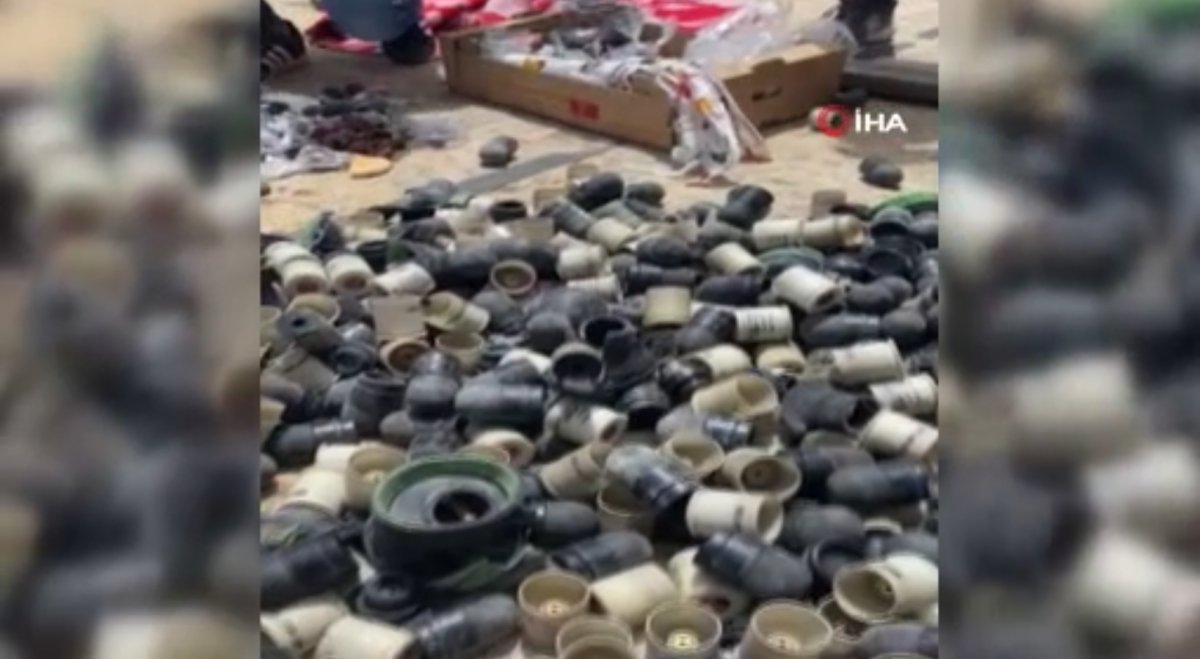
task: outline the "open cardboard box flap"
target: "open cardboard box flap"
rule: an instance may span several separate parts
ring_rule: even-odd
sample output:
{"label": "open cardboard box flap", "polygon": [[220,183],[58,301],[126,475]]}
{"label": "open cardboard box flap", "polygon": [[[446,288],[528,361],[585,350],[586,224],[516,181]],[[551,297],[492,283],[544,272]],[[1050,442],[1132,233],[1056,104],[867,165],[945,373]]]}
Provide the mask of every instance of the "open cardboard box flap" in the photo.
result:
{"label": "open cardboard box flap", "polygon": [[[578,17],[549,14],[493,26],[450,33],[440,37],[449,88],[458,94],[562,122],[569,125],[658,150],[669,150],[673,145],[672,111],[668,97],[652,84],[635,84],[631,90],[614,89],[503,63],[483,57],[481,39],[489,31],[546,31],[567,21],[578,24]],[[771,56],[721,68],[718,74],[747,117],[760,128],[805,117],[813,107],[828,101],[837,92],[846,53],[809,44],[796,46]],[[674,55],[681,53],[689,38],[677,33],[665,45],[662,52]]]}

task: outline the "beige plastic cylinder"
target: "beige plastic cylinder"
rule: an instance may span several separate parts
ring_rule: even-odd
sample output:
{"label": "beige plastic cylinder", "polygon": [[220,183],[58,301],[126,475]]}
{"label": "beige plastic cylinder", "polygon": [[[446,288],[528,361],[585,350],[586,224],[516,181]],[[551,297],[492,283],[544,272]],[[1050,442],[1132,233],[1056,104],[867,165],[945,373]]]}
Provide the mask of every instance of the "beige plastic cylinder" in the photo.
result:
{"label": "beige plastic cylinder", "polygon": [[678,592],[669,575],[657,563],[647,563],[604,578],[593,583],[592,588],[593,599],[600,610],[604,613],[619,619],[634,629],[640,628],[650,613],[661,604],[678,599]]}
{"label": "beige plastic cylinder", "polygon": [[882,407],[917,416],[933,415],[938,409],[938,382],[928,373],[921,373],[899,380],[872,384],[869,389],[872,396]]}
{"label": "beige plastic cylinder", "polygon": [[834,189],[822,189],[814,192],[810,198],[810,206],[809,217],[812,219],[824,217],[830,215],[835,207],[846,203],[847,197],[844,190]]}
{"label": "beige plastic cylinder", "polygon": [[1083,549],[1067,580],[1067,602],[1075,616],[1089,629],[1100,630],[1116,638],[1139,641],[1147,646],[1173,645],[1173,638],[1181,632],[1180,622],[1189,618],[1194,628],[1200,580],[1190,566],[1168,556],[1164,551],[1126,531],[1110,528],[1095,535],[1088,546]]}
{"label": "beige plastic cylinder", "polygon": [[517,601],[521,613],[520,622],[522,637],[526,647],[541,652],[553,651],[559,631],[569,621],[586,613],[590,603],[590,588],[588,582],[576,575],[565,572],[549,570],[535,573],[526,578],[518,588]]}
{"label": "beige plastic cylinder", "polygon": [[913,418],[905,414],[887,409],[881,409],[870,419],[860,432],[860,441],[863,447],[875,453],[895,456],[904,455],[920,461],[935,458],[939,433],[936,427]]}
{"label": "beige plastic cylinder", "polygon": [[560,277],[566,281],[591,278],[600,274],[603,270],[608,255],[603,248],[597,245],[585,244],[580,244],[565,248],[560,252],[557,260],[556,269]]}
{"label": "beige plastic cylinder", "polygon": [[331,285],[328,275],[323,265],[315,259],[309,260],[302,260],[298,259],[290,261],[279,268],[280,281],[286,296],[290,299],[302,294],[317,293],[323,293],[329,290]]}
{"label": "beige plastic cylinder", "polygon": [[818,659],[829,649],[833,638],[833,630],[830,624],[812,607],[789,602],[779,601],[765,604],[755,611],[751,618],[740,648],[740,659]]}
{"label": "beige plastic cylinder", "polygon": [[804,245],[820,248],[852,247],[864,244],[866,237],[865,224],[857,217],[850,215],[838,215],[825,218],[810,220],[801,227],[801,239]]}
{"label": "beige plastic cylinder", "polygon": [[339,292],[359,297],[369,294],[375,275],[368,263],[359,255],[355,253],[341,253],[329,258],[326,264],[326,269],[334,289]]}
{"label": "beige plastic cylinder", "polygon": [[302,309],[313,311],[332,323],[337,321],[341,313],[341,306],[336,297],[325,293],[311,293],[299,295],[291,299],[286,310],[291,311]]}
{"label": "beige plastic cylinder", "polygon": [[1165,439],[1150,443],[1121,459],[1089,466],[1084,473],[1083,486],[1087,499],[1099,517],[1123,528],[1139,530],[1153,538],[1168,539],[1188,533],[1200,523],[1200,462],[1188,440]]}
{"label": "beige plastic cylinder", "polygon": [[691,293],[688,288],[680,287],[651,287],[645,293],[645,308],[642,325],[646,327],[677,327],[686,324],[690,317],[691,299]]}
{"label": "beige plastic cylinder", "polygon": [[731,344],[720,344],[691,353],[686,359],[702,362],[708,369],[714,380],[720,380],[750,370],[753,365],[749,356],[741,347]]}
{"label": "beige plastic cylinder", "polygon": [[794,246],[800,243],[800,234],[803,221],[783,219],[781,220],[766,220],[755,223],[751,229],[751,238],[756,249],[761,252],[773,249]]}
{"label": "beige plastic cylinder", "polygon": [[457,450],[457,454],[477,457],[486,460],[500,464],[509,464],[509,455],[503,450],[497,447],[469,444]]}
{"label": "beige plastic cylinder", "polygon": [[536,452],[534,444],[522,434],[516,431],[505,429],[491,429],[482,432],[473,438],[471,445],[494,448],[504,452],[508,457],[508,463],[517,468],[522,468],[529,465],[532,461]]}
{"label": "beige plastic cylinder", "polygon": [[301,602],[279,611],[265,614],[260,617],[260,626],[264,634],[277,646],[299,656],[306,655],[313,651],[329,627],[348,614],[346,606],[335,598],[324,598]]}
{"label": "beige plastic cylinder", "polygon": [[492,268],[489,278],[492,285],[512,298],[520,298],[530,293],[535,287],[538,281],[537,273],[531,265],[522,260],[506,260],[498,263]]}
{"label": "beige plastic cylinder", "polygon": [[472,372],[477,368],[482,357],[485,345],[483,337],[477,333],[447,332],[437,336],[435,340],[435,347],[441,351],[453,356],[463,367],[466,372]]}
{"label": "beige plastic cylinder", "polygon": [[598,444],[589,444],[581,447],[554,461],[543,466],[539,472],[539,477],[543,485],[550,494],[558,498],[585,501],[591,499],[599,490],[607,454]]}
{"label": "beige plastic cylinder", "polygon": [[573,618],[562,625],[556,636],[554,649],[559,658],[567,656],[566,652],[579,642],[592,639],[604,639],[627,648],[632,652],[634,645],[634,638],[629,626],[616,618],[588,614]]}
{"label": "beige plastic cylinder", "polygon": [[602,532],[631,531],[649,536],[653,530],[654,514],[652,510],[647,508],[623,486],[617,483],[611,482],[602,487],[597,494],[595,503],[600,526]]}
{"label": "beige plastic cylinder", "polygon": [[774,542],[782,531],[783,519],[782,505],[771,497],[742,491],[706,488],[701,488],[694,493],[686,509],[686,523],[693,537],[706,538],[719,533],[734,533],[756,536],[768,542]]}
{"label": "beige plastic cylinder", "polygon": [[501,365],[508,364],[517,361],[526,361],[533,365],[539,373],[546,373],[551,369],[553,362],[551,358],[528,349],[521,348],[517,348],[508,351],[500,360]]}
{"label": "beige plastic cylinder", "polygon": [[740,419],[750,419],[764,413],[776,410],[779,404],[778,394],[771,382],[760,376],[752,374],[743,374],[734,376],[697,390],[691,398],[692,407],[697,411],[721,415],[733,416]]}
{"label": "beige plastic cylinder", "polygon": [[557,437],[573,444],[582,445],[595,442],[612,444],[620,439],[628,424],[628,416],[606,407],[573,401],[563,401],[553,406],[547,415],[547,424],[551,432]]}
{"label": "beige plastic cylinder", "polygon": [[414,262],[407,262],[390,268],[385,272],[376,276],[374,281],[377,287],[390,295],[414,295],[422,297],[434,291],[436,284],[432,276],[425,268]]}
{"label": "beige plastic cylinder", "polygon": [[266,265],[278,272],[285,264],[298,260],[317,261],[317,257],[308,249],[297,243],[290,241],[278,241],[269,245],[264,249],[263,258]]}
{"label": "beige plastic cylinder", "polygon": [[407,373],[417,358],[430,350],[430,346],[423,339],[413,338],[399,338],[383,345],[379,351],[381,360],[385,366],[394,372],[401,374]]}
{"label": "beige plastic cylinder", "polygon": [[586,235],[587,240],[603,247],[609,253],[617,252],[636,237],[636,231],[616,218],[603,218],[595,221],[588,229]]}
{"label": "beige plastic cylinder", "polygon": [[347,495],[344,476],[340,472],[317,468],[309,468],[303,472],[293,484],[282,502],[283,507],[298,505],[318,509],[335,517],[339,515],[346,503]]}
{"label": "beige plastic cylinder", "polygon": [[587,638],[574,643],[564,652],[559,655],[559,659],[640,659],[638,652],[631,646],[626,645],[614,639],[604,638]]}
{"label": "beige plastic cylinder", "polygon": [[582,289],[592,291],[611,301],[617,300],[621,291],[619,278],[614,274],[607,274],[601,276],[585,279],[576,279],[572,280],[567,283],[568,287]]}
{"label": "beige plastic cylinder", "polygon": [[904,361],[894,342],[888,340],[865,342],[829,351],[830,367],[830,378],[835,382],[846,385],[859,385],[897,380],[904,376]]}
{"label": "beige plastic cylinder", "polygon": [[1147,436],[1140,406],[1141,396],[1127,357],[1120,353],[1082,356],[1059,361],[1052,365],[1014,378],[1004,386],[1003,400],[996,402],[1008,414],[1006,420],[1013,451],[1023,459],[1040,462],[1089,463],[1120,456],[1145,441]]}
{"label": "beige plastic cylinder", "polygon": [[861,622],[874,623],[894,618],[918,615],[936,603],[938,598],[938,567],[922,556],[901,553],[892,555],[883,560],[842,568],[834,578],[833,593],[839,608],[848,616]]}
{"label": "beige plastic cylinder", "polygon": [[798,491],[801,484],[801,474],[793,462],[786,458],[774,455],[763,450],[751,448],[744,448],[728,453],[720,472],[723,481],[738,490],[764,495],[782,501],[789,499]]}
{"label": "beige plastic cylinder", "polygon": [[260,396],[260,427],[261,441],[265,442],[273,431],[280,423],[284,412],[286,408],[285,404],[272,398],[264,397]]}
{"label": "beige plastic cylinder", "polygon": [[719,643],[722,631],[721,619],[709,610],[689,602],[672,602],[662,605],[651,612],[646,621],[644,635],[647,659],[715,659],[719,654]]}
{"label": "beige plastic cylinder", "polygon": [[777,373],[802,373],[807,367],[807,361],[803,353],[797,345],[789,341],[785,342],[759,345],[756,350],[755,365],[761,369]]}
{"label": "beige plastic cylinder", "polygon": [[337,375],[326,365],[298,346],[293,345],[289,347],[280,355],[272,360],[267,369],[286,379],[299,385],[306,390],[322,390],[327,388],[337,379]]}
{"label": "beige plastic cylinder", "polygon": [[833,630],[833,637],[829,648],[823,658],[834,659],[853,659],[855,647],[868,625],[847,616],[838,606],[836,601],[831,595],[818,602],[817,612],[830,624]]}
{"label": "beige plastic cylinder", "polygon": [[668,562],[668,570],[683,600],[694,602],[708,608],[724,620],[735,618],[745,612],[750,605],[750,599],[747,594],[714,579],[708,575],[695,564],[695,557],[698,549],[694,547],[678,552]]}
{"label": "beige plastic cylinder", "polygon": [[374,492],[386,476],[400,467],[408,460],[405,452],[395,447],[380,443],[372,442],[361,446],[349,456],[345,470],[346,504],[353,510],[365,510],[369,508]]}
{"label": "beige plastic cylinder", "polygon": [[733,311],[736,323],[736,338],[739,343],[772,343],[790,340],[792,336],[794,327],[791,311],[785,306],[763,306],[765,307],[739,308]]}
{"label": "beige plastic cylinder", "polygon": [[364,444],[323,444],[317,450],[314,457],[313,467],[331,471],[344,471],[349,463],[350,456]]}
{"label": "beige plastic cylinder", "polygon": [[765,265],[739,243],[728,242],[717,246],[708,252],[705,258],[706,264],[712,269],[723,274],[736,274],[760,272],[765,270]]}
{"label": "beige plastic cylinder", "polygon": [[489,311],[448,292],[438,292],[428,296],[422,304],[426,323],[444,332],[480,333],[485,329],[490,319]]}
{"label": "beige plastic cylinder", "polygon": [[36,558],[43,525],[42,519],[33,505],[17,499],[0,497],[0,587],[5,588],[13,587],[33,564]]}
{"label": "beige plastic cylinder", "polygon": [[819,312],[831,308],[840,301],[842,290],[836,281],[803,265],[795,265],[786,269],[773,280],[771,290],[776,298],[784,300],[809,313]]}
{"label": "beige plastic cylinder", "polygon": [[667,439],[660,447],[660,452],[682,464],[691,475],[698,481],[702,481],[720,469],[726,455],[720,444],[708,437],[698,433],[682,432]]}
{"label": "beige plastic cylinder", "polygon": [[414,645],[415,639],[414,635],[406,629],[355,616],[346,616],[329,626],[317,647],[314,659],[404,659],[409,656]]}

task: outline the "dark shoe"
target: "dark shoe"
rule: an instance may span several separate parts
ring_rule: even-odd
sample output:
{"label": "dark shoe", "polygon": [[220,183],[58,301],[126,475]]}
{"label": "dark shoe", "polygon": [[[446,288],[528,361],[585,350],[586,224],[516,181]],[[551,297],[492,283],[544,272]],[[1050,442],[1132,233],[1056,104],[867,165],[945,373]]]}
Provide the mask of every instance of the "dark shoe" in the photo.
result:
{"label": "dark shoe", "polygon": [[261,2],[260,80],[267,80],[295,67],[304,61],[306,54],[306,48],[303,36],[295,26],[278,15],[265,2]]}
{"label": "dark shoe", "polygon": [[898,0],[841,0],[836,17],[852,34],[858,47],[853,56],[860,59],[872,59],[892,56],[894,52],[893,36],[895,32],[894,15]]}

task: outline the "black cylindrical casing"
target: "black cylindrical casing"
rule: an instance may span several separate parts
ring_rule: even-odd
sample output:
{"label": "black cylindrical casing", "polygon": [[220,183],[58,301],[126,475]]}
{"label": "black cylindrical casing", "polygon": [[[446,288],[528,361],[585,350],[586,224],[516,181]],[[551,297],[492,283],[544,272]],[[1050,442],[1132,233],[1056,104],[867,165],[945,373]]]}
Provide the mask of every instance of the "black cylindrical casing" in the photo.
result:
{"label": "black cylindrical casing", "polygon": [[563,314],[555,312],[539,312],[530,317],[526,325],[526,344],[533,350],[545,355],[550,355],[559,347],[575,338],[575,332],[568,317]]}
{"label": "black cylindrical casing", "polygon": [[517,633],[519,621],[519,609],[514,601],[506,595],[488,595],[435,614],[410,626],[422,659],[474,659],[487,655],[489,651]]}
{"label": "black cylindrical casing", "polygon": [[865,450],[851,446],[831,446],[808,449],[796,449],[791,455],[793,461],[802,475],[802,483],[799,495],[806,498],[823,499],[825,495],[825,487],[829,477],[839,468],[852,465],[868,465],[874,463],[874,458]]}
{"label": "black cylindrical casing", "polygon": [[517,199],[503,199],[497,201],[490,206],[488,210],[489,217],[497,224],[525,218],[529,216],[527,207],[523,202]]}
{"label": "black cylindrical casing", "polygon": [[869,659],[886,655],[905,654],[927,657],[937,657],[939,652],[939,629],[935,626],[931,626],[914,623],[888,623],[871,627],[864,632],[856,644],[855,659]]}
{"label": "black cylindrical casing", "polygon": [[718,213],[718,219],[729,224],[748,230],[753,224],[766,217],[770,211],[774,198],[770,191],[758,186],[750,185],[741,185],[730,190],[726,203]]}
{"label": "black cylindrical casing", "polygon": [[579,207],[589,211],[600,207],[612,201],[620,199],[624,196],[625,186],[624,180],[620,175],[610,172],[601,172],[581,182],[568,192],[568,198]]}
{"label": "black cylindrical casing", "polygon": [[639,241],[636,247],[635,254],[639,262],[656,266],[666,269],[677,268],[686,268],[695,264],[699,257],[694,248],[683,241],[675,238],[664,236],[658,236]]}
{"label": "black cylindrical casing", "polygon": [[866,533],[862,517],[854,510],[844,506],[808,504],[794,506],[788,510],[778,544],[792,552],[798,554],[819,543],[829,540],[851,540],[861,543]]}
{"label": "black cylindrical casing", "polygon": [[530,542],[541,549],[555,550],[595,536],[600,532],[599,520],[595,510],[585,504],[569,501],[546,501],[536,503],[529,508]]}
{"label": "black cylindrical casing", "polygon": [[458,359],[448,354],[433,349],[422,354],[414,360],[410,368],[410,372],[413,377],[424,375],[440,375],[460,379],[462,375],[462,366]]}
{"label": "black cylindrical casing", "polygon": [[591,580],[599,579],[645,563],[653,559],[653,549],[649,541],[645,536],[632,532],[619,531],[600,534],[592,538],[571,544],[552,553],[550,557],[553,564],[564,570],[580,574]]}
{"label": "black cylindrical casing", "polygon": [[297,468],[312,464],[318,449],[325,444],[347,444],[356,442],[361,437],[353,420],[327,419],[326,420],[283,426],[277,429],[268,440],[265,448],[267,453],[271,455],[281,468]]}
{"label": "black cylindrical casing", "polygon": [[625,186],[625,200],[637,200],[655,206],[661,206],[666,194],[665,188],[662,184],[655,182],[650,181],[646,182],[638,182],[630,183]]}
{"label": "black cylindrical casing", "polygon": [[328,362],[334,371],[341,377],[352,377],[378,366],[378,353],[373,346],[358,341],[347,341],[334,349],[328,358]]}
{"label": "black cylindrical casing", "polygon": [[660,420],[656,428],[656,433],[663,442],[675,434],[687,431],[698,432],[714,440],[727,452],[748,445],[753,435],[753,426],[749,422],[733,418],[697,413],[689,407],[682,407],[671,412]]}
{"label": "black cylindrical casing", "polygon": [[765,544],[760,539],[749,536],[721,533],[711,537],[700,546],[695,558],[696,564],[721,582],[735,585],[758,601],[781,599],[803,600],[808,598],[813,585],[811,570],[804,561],[779,548]]}
{"label": "black cylindrical casing", "polygon": [[541,209],[540,216],[551,218],[557,230],[577,238],[584,238],[596,220],[592,215],[572,202],[565,199],[559,199],[551,202]]}
{"label": "black cylindrical casing", "polygon": [[540,424],[544,417],[548,400],[546,387],[541,384],[521,384],[498,381],[470,382],[459,392],[454,402],[455,410],[470,422],[481,426],[513,424],[520,427]]}
{"label": "black cylindrical casing", "polygon": [[798,442],[800,438],[794,435],[818,429],[855,434],[871,419],[880,407],[872,397],[839,389],[822,380],[804,380],[797,383],[781,398],[781,422],[790,443]]}
{"label": "black cylindrical casing", "polygon": [[697,287],[694,293],[695,301],[731,306],[753,306],[757,304],[763,289],[763,280],[761,276],[754,274],[735,274],[715,276],[708,278]]}
{"label": "black cylindrical casing", "polygon": [[654,382],[647,382],[628,389],[618,399],[615,408],[628,416],[628,428],[634,431],[638,430],[653,429],[659,420],[668,413],[671,407],[671,400],[663,390]]}
{"label": "black cylindrical casing", "polygon": [[294,342],[303,349],[311,354],[318,355],[326,354],[342,344],[344,340],[335,327],[325,317],[310,309],[300,309],[285,311],[276,322],[276,328],[282,336]]}
{"label": "black cylindrical casing", "polygon": [[826,492],[829,501],[861,510],[868,511],[886,507],[917,503],[928,497],[930,491],[929,474],[921,465],[898,461],[866,465],[853,465],[840,468],[831,475],[826,484]]}
{"label": "black cylindrical casing", "polygon": [[381,370],[372,370],[359,375],[349,393],[342,411],[342,418],[354,422],[360,436],[378,436],[379,422],[390,413],[403,408],[406,385],[405,379]]}
{"label": "black cylindrical casing", "polygon": [[657,380],[662,390],[675,401],[682,402],[689,400],[694,392],[712,382],[711,370],[704,363],[697,360],[673,359],[664,362],[659,366]]}
{"label": "black cylindrical casing", "polygon": [[834,315],[816,318],[801,324],[799,331],[800,339],[804,346],[810,350],[848,346],[856,343],[879,339],[883,337],[880,317],[868,314],[840,313]]}
{"label": "black cylindrical casing", "polygon": [[350,587],[357,582],[358,566],[349,550],[341,544],[333,534],[328,534],[264,553],[262,557],[261,568],[260,605],[263,610],[277,610],[308,598]]}
{"label": "black cylindrical casing", "polygon": [[423,608],[421,601],[409,581],[405,578],[394,576],[377,576],[365,581],[354,598],[354,609],[358,614],[393,625],[401,625],[415,617]]}
{"label": "black cylindrical casing", "polygon": [[355,250],[367,263],[375,273],[380,274],[386,271],[387,265],[387,254],[388,244],[386,239],[364,241],[356,246]]}
{"label": "black cylindrical casing", "polygon": [[606,472],[611,480],[624,486],[634,497],[657,515],[667,514],[694,492],[697,486],[684,471],[679,469],[664,455],[646,447],[637,445],[626,445],[612,451],[605,465]]}
{"label": "black cylindrical casing", "polygon": [[653,265],[639,263],[628,267],[620,275],[623,285],[624,292],[628,295],[638,295],[653,287],[674,286],[672,287],[692,288],[700,278],[700,274],[694,269],[686,267],[672,268],[665,268]]}
{"label": "black cylindrical casing", "polygon": [[803,555],[814,578],[812,597],[817,598],[823,597],[831,592],[834,578],[841,569],[849,565],[862,563],[866,560],[865,539],[836,538],[823,540],[809,547]]}
{"label": "black cylindrical casing", "polygon": [[415,377],[408,383],[404,399],[404,408],[413,420],[432,420],[449,418],[454,415],[456,396],[459,392],[459,382],[454,378],[444,375],[428,374]]}

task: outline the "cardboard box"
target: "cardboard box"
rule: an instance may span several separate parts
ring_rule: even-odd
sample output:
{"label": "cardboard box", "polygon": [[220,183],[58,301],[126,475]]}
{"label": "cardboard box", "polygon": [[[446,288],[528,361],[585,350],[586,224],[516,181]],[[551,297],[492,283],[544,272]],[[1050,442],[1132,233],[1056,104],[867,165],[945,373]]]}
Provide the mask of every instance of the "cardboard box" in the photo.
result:
{"label": "cardboard box", "polygon": [[[481,50],[482,37],[490,30],[511,30],[546,31],[570,19],[561,14],[550,14],[494,26],[451,33],[441,37],[441,48],[449,89],[464,96],[558,121],[579,128],[658,150],[668,150],[673,146],[672,109],[667,95],[647,80],[629,90],[616,89],[513,66],[483,57]],[[792,47],[778,54],[723,69],[718,73],[746,116],[760,128],[803,118],[815,107],[830,100],[838,89],[846,53],[810,45]],[[678,37],[667,44],[663,52],[669,56],[681,53],[687,37]]]}

